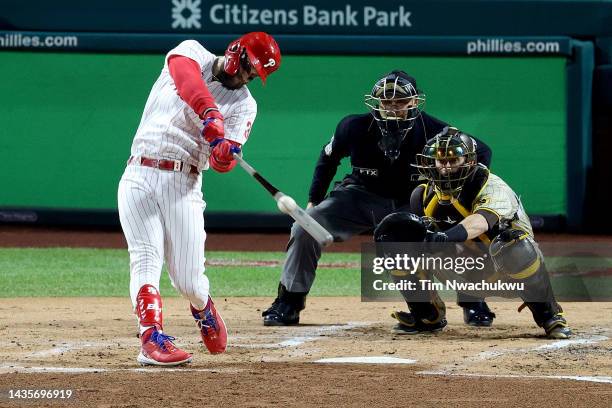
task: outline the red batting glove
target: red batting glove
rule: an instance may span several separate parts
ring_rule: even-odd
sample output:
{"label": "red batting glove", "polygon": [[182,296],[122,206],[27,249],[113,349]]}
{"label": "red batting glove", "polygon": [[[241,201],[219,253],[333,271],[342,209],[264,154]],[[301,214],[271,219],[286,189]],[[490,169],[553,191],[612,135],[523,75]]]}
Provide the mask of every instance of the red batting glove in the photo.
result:
{"label": "red batting glove", "polygon": [[237,163],[233,156],[233,153],[240,153],[241,149],[239,143],[224,139],[215,143],[210,156],[209,161],[212,168],[218,172],[225,173],[233,169]]}
{"label": "red batting glove", "polygon": [[222,114],[215,108],[208,108],[204,113],[202,117],[204,121],[204,128],[202,132],[203,137],[208,143],[212,142],[216,139],[224,137],[224,119]]}

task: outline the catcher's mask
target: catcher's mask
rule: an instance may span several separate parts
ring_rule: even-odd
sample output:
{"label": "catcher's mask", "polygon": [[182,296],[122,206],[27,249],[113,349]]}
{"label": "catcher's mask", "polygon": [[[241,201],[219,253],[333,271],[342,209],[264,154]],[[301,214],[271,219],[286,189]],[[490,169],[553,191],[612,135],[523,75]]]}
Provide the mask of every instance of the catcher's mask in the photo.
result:
{"label": "catcher's mask", "polygon": [[379,147],[392,162],[399,157],[400,147],[408,132],[413,126],[415,121],[419,116],[425,101],[425,95],[417,91],[415,79],[402,71],[394,70],[376,82],[369,95],[365,95],[365,102],[377,123],[382,135]]}
{"label": "catcher's mask", "polygon": [[420,174],[433,184],[439,199],[439,204],[449,204],[458,197],[467,179],[472,176],[476,169],[477,162],[476,141],[469,136],[452,127],[445,127],[442,131],[427,142],[421,154],[417,154],[416,159],[417,163],[412,165],[418,169]]}

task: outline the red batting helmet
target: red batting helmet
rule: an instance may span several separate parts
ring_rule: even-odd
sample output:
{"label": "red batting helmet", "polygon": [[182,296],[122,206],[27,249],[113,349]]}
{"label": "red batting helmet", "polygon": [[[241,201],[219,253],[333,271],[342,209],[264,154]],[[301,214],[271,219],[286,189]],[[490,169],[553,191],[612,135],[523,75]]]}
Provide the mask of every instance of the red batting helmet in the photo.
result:
{"label": "red batting helmet", "polygon": [[225,53],[224,71],[231,76],[236,75],[240,66],[240,60],[245,53],[250,63],[256,70],[263,83],[265,83],[267,76],[279,68],[281,61],[281,56],[279,47],[273,37],[264,32],[252,32],[246,34],[230,43]]}

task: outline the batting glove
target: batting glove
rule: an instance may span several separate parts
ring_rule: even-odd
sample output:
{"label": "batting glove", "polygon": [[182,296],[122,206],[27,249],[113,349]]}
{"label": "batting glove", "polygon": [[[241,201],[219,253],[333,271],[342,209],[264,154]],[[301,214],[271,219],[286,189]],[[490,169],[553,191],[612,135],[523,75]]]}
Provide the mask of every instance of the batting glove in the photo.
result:
{"label": "batting glove", "polygon": [[211,154],[209,161],[212,168],[220,173],[224,173],[229,171],[235,167],[236,162],[233,156],[233,153],[240,154],[241,150],[239,143],[220,138],[213,141],[210,145],[213,148]]}
{"label": "batting glove", "polygon": [[219,138],[224,138],[224,119],[222,114],[215,108],[210,108],[205,111],[203,116],[204,122],[203,121],[204,127],[202,133],[202,137],[209,143],[214,141]]}

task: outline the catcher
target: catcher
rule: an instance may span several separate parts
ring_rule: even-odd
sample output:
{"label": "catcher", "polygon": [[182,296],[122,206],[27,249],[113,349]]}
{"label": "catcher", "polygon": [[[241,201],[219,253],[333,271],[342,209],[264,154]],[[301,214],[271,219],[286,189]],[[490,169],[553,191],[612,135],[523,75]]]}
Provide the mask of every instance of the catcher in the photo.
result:
{"label": "catcher", "polygon": [[[544,263],[542,254],[534,240],[530,221],[518,197],[506,183],[477,161],[475,140],[454,128],[446,127],[437,135],[428,141],[414,166],[428,183],[417,186],[411,194],[410,208],[412,213],[398,212],[389,215],[383,219],[374,232],[375,242],[426,242],[425,247],[435,252],[435,243],[452,242],[461,251],[484,254],[488,264],[487,273],[496,275],[486,277],[500,279],[506,282],[523,282],[524,290],[514,293],[524,300],[519,312],[525,307],[529,308],[537,325],[543,328],[549,338],[567,339],[572,333],[564,317],[562,307],[556,302]],[[439,331],[447,325],[444,304],[434,289],[420,288],[414,293],[402,292],[411,313],[398,311],[391,315],[400,322],[394,327],[394,332],[408,334]],[[391,274],[394,279],[405,279],[408,274],[393,270]],[[407,279],[423,279],[428,273],[421,270]],[[433,271],[434,275],[438,276],[438,271]]]}

